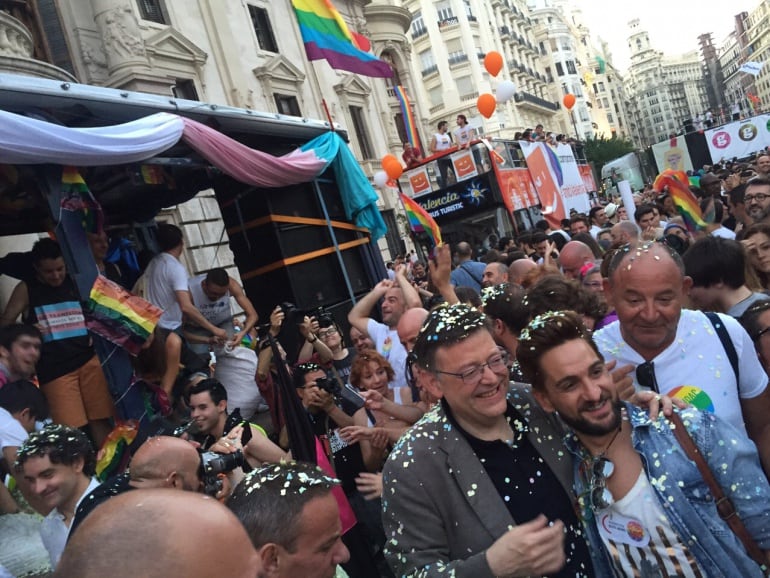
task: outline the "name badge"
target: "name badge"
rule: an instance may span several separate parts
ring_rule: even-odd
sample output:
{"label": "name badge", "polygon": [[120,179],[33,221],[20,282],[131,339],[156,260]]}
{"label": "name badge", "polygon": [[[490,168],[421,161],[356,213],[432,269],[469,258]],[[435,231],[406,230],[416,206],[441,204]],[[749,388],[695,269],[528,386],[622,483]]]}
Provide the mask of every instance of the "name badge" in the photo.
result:
{"label": "name badge", "polygon": [[600,534],[606,539],[611,540],[617,543],[622,543],[637,547],[645,547],[649,542],[650,538],[648,533],[644,527],[638,520],[620,515],[609,510],[597,514],[596,521]]}

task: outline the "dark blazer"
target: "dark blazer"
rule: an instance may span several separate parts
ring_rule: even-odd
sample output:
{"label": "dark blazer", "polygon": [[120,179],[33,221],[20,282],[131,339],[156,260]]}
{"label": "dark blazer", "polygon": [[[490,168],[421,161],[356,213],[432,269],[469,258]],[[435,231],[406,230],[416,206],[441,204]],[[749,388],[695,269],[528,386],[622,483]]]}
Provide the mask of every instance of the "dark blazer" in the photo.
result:
{"label": "dark blazer", "polygon": [[[392,452],[384,468],[383,517],[387,540],[385,550],[388,561],[397,576],[494,578],[485,558],[485,551],[498,538],[516,524],[481,463],[461,433],[452,425],[441,405],[437,405],[404,435]],[[568,495],[572,495],[572,462],[562,441],[563,430],[556,418],[546,413],[537,405],[526,386],[512,383],[508,400],[529,423],[529,439],[564,487]]]}

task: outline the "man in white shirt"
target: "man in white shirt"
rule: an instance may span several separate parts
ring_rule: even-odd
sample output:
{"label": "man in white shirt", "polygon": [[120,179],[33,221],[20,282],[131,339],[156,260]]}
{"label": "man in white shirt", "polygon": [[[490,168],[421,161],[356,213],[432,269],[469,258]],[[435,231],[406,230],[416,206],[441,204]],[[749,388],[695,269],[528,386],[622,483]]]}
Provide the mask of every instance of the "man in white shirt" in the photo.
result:
{"label": "man in white shirt", "polygon": [[52,567],[56,567],[66,544],[74,514],[81,500],[99,485],[98,479],[94,478],[96,460],[94,451],[86,435],[78,429],[56,424],[47,426],[40,431],[32,433],[17,451],[16,469],[21,472],[32,493],[41,499],[52,510],[43,520],[40,531],[42,540],[49,554]]}
{"label": "man in white shirt", "polygon": [[456,119],[457,125],[453,132],[454,137],[460,148],[467,148],[474,137],[475,139],[475,130],[468,123],[467,118],[464,114],[459,114]]}

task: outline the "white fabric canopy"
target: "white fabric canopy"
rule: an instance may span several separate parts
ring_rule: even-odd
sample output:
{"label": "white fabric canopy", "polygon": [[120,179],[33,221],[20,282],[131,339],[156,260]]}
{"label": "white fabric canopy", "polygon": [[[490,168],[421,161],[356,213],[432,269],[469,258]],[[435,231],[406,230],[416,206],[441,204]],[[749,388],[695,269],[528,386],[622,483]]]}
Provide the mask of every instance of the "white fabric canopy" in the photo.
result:
{"label": "white fabric canopy", "polygon": [[86,128],[70,128],[0,110],[0,163],[15,164],[36,164],[47,163],[78,166],[102,166],[142,161],[163,152],[178,142],[184,130],[184,121],[178,116],[167,113],[159,113],[123,124],[104,127]]}

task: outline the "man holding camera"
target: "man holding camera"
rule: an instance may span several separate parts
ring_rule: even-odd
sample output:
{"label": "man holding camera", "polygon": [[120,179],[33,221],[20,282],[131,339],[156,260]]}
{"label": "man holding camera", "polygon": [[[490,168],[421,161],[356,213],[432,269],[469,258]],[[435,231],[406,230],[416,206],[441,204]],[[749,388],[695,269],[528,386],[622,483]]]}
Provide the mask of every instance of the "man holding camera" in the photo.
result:
{"label": "man holding camera", "polygon": [[[344,535],[344,541],[351,554],[351,561],[344,567],[351,576],[376,576],[388,571],[382,552],[385,537],[381,523],[378,503],[367,503],[356,487],[356,478],[361,472],[378,471],[384,459],[387,436],[383,433],[371,438],[349,443],[339,433],[340,428],[353,425],[367,427],[369,420],[361,398],[358,404],[348,395],[332,394],[334,390],[341,392],[342,386],[330,380],[322,367],[314,363],[305,363],[294,367],[293,378],[295,387],[311,422],[314,432],[321,442],[341,482],[341,486],[356,515],[359,524]],[[376,559],[380,562],[378,571]]]}
{"label": "man holding camera", "polygon": [[[191,410],[191,416],[198,432],[193,438],[199,443],[202,451],[207,451],[219,441],[223,447],[221,453],[235,453],[242,450],[243,457],[250,467],[255,467],[265,462],[278,462],[282,460],[289,459],[289,455],[273,443],[256,427],[243,421],[237,412],[227,413],[227,393],[223,385],[215,379],[206,379],[188,389],[186,400]],[[236,435],[238,428],[242,429],[241,435]]]}

